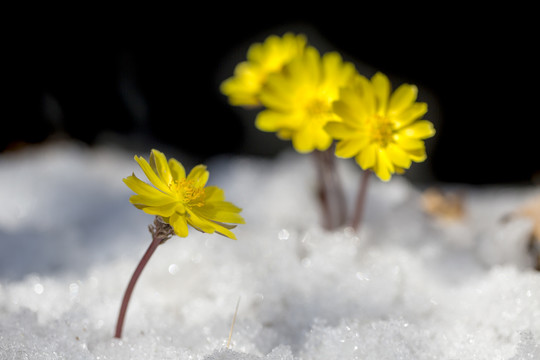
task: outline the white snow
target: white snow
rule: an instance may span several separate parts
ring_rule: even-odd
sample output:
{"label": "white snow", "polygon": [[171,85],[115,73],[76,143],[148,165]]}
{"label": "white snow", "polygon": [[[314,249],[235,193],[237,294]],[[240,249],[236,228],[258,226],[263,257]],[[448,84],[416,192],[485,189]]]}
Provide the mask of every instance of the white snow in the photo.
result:
{"label": "white snow", "polygon": [[[287,152],[274,160],[244,157],[218,157],[209,162],[210,182],[224,188],[228,199],[243,208],[246,224],[234,229],[239,241],[192,231],[187,239],[175,237],[158,248],[139,280],[129,306],[122,340],[112,338],[123,290],[151,239],[146,227],[154,220],[128,203],[131,192],[120,180],[134,172],[141,175],[131,153],[107,146],[91,148],[63,141],[0,154],[0,359],[202,359],[207,360],[420,359],[540,359],[540,272],[534,271],[527,247],[533,224],[526,218],[501,219],[540,192],[536,187],[461,187],[465,192],[465,219],[455,222],[440,221],[422,212],[421,189],[400,176],[385,184],[373,178],[369,186],[365,218],[359,235],[347,228],[329,232],[321,229],[315,194],[315,170],[310,156]],[[361,171],[353,162],[339,161],[339,168],[352,207]],[[237,300],[241,299],[229,349],[226,345]]]}

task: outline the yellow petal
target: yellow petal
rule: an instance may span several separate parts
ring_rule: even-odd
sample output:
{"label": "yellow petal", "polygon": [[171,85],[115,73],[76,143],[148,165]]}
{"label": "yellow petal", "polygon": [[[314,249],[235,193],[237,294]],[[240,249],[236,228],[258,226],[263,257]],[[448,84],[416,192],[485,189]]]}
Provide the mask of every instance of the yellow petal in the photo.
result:
{"label": "yellow petal", "polygon": [[392,163],[386,154],[385,150],[380,149],[377,153],[377,159],[373,170],[378,177],[383,181],[389,181],[393,172],[394,174],[394,167]]}
{"label": "yellow petal", "polygon": [[420,139],[425,139],[431,137],[435,134],[435,130],[432,123],[426,120],[422,120],[414,123],[401,130],[405,135],[413,138]]}
{"label": "yellow petal", "polygon": [[408,151],[408,150],[423,149],[425,146],[423,141],[418,139],[407,136],[401,132],[399,132],[395,134],[394,133],[393,138],[394,142],[401,148]]}
{"label": "yellow petal", "polygon": [[411,164],[411,159],[406,152],[396,145],[394,143],[390,143],[386,148],[386,153],[391,162],[399,167],[403,169],[408,169]]}
{"label": "yellow petal", "polygon": [[193,181],[193,186],[196,187],[203,187],[205,186],[207,182],[209,177],[209,173],[206,169],[206,165],[197,165],[192,169],[187,177],[187,180],[189,180]]}
{"label": "yellow petal", "polygon": [[226,201],[207,201],[207,204],[213,208],[218,209],[223,211],[239,213],[243,210],[230,202]]}
{"label": "yellow petal", "polygon": [[418,163],[419,162],[423,162],[427,157],[426,152],[424,147],[420,148],[407,150],[406,151],[411,160]]}
{"label": "yellow petal", "polygon": [[265,110],[260,112],[257,116],[255,121],[255,125],[259,130],[268,132],[272,132],[280,130],[281,128],[296,129],[302,124],[303,119],[296,113],[287,113],[279,112],[271,110]]}
{"label": "yellow petal", "polygon": [[332,103],[332,108],[333,112],[339,116],[348,126],[353,127],[358,127],[361,122],[367,117],[366,109],[360,104],[359,100],[351,89],[341,89],[340,94],[340,98]]}
{"label": "yellow petal", "polygon": [[169,217],[174,214],[178,206],[182,206],[183,205],[177,202],[173,202],[173,203],[166,204],[161,206],[148,206],[143,209],[142,210],[146,213],[152,215],[156,215],[164,217]]}
{"label": "yellow petal", "polygon": [[311,152],[315,149],[314,138],[312,131],[308,128],[304,128],[299,131],[295,132],[292,137],[292,144],[295,150],[301,153],[307,153]]}
{"label": "yellow petal", "polygon": [[332,143],[333,141],[332,137],[329,136],[327,132],[322,129],[323,128],[318,127],[313,130],[314,134],[315,142],[315,149],[319,150],[320,151],[324,151],[328,149]]}
{"label": "yellow petal", "polygon": [[174,199],[170,197],[164,195],[158,196],[160,197],[152,196],[150,197],[142,195],[132,195],[129,200],[131,204],[139,204],[147,206],[162,206],[178,201]]}
{"label": "yellow petal", "polygon": [[265,85],[261,90],[259,97],[262,104],[267,108],[282,112],[288,112],[293,110],[296,106],[296,93],[298,90],[298,83],[293,81],[283,74],[273,74],[268,77]]}
{"label": "yellow petal", "polygon": [[215,224],[216,230],[217,233],[221,235],[229,238],[235,240],[237,240],[235,234],[226,228],[217,224]]}
{"label": "yellow petal", "polygon": [[377,111],[378,115],[382,116],[386,116],[387,107],[391,89],[391,85],[389,79],[383,73],[377,72],[371,79],[373,86],[374,91],[377,101]]}
{"label": "yellow petal", "polygon": [[326,96],[332,100],[336,99],[339,93],[339,89],[349,84],[353,80],[356,70],[353,64],[348,62],[344,62],[340,54],[336,52],[328,52],[322,56],[322,69],[324,78],[321,85],[325,90]]}
{"label": "yellow petal", "polygon": [[165,193],[170,193],[170,189],[168,188],[167,184],[164,183],[154,171],[145,159],[142,157],[135,156],[135,159],[143,171],[150,182],[157,188]]}
{"label": "yellow petal", "polygon": [[356,111],[361,111],[367,115],[363,116],[371,115],[376,113],[377,106],[375,92],[373,86],[369,80],[363,76],[356,76],[354,84],[354,92],[357,97],[360,104],[353,109]]}
{"label": "yellow petal", "polygon": [[168,162],[169,167],[172,175],[175,180],[180,180],[185,178],[186,176],[185,169],[181,163],[172,157]]}
{"label": "yellow petal", "polygon": [[209,207],[205,207],[199,208],[194,208],[192,211],[201,217],[214,221],[222,223],[244,224],[246,220],[236,212],[231,212],[225,211],[222,209]]}
{"label": "yellow petal", "polygon": [[300,153],[307,153],[311,152],[316,149],[323,151],[329,148],[332,143],[332,138],[320,127],[316,125],[308,125],[293,134],[292,138],[292,142],[294,149]]}
{"label": "yellow petal", "polygon": [[205,202],[209,202],[222,201],[225,199],[225,195],[223,190],[220,188],[216,186],[209,186],[205,188]]}
{"label": "yellow petal", "polygon": [[417,120],[427,113],[428,107],[426,103],[414,103],[409,107],[401,112],[402,113],[395,114],[391,116],[392,121],[396,130],[404,127]]}
{"label": "yellow petal", "polygon": [[149,197],[157,197],[168,196],[172,198],[168,193],[166,194],[137,178],[134,174],[123,179],[123,182],[133,191],[138,194],[143,195]]}
{"label": "yellow petal", "polygon": [[371,168],[375,165],[376,161],[377,154],[376,154],[378,147],[376,144],[370,144],[359,153],[355,158],[356,161],[364,171]]}
{"label": "yellow petal", "polygon": [[306,49],[302,58],[302,61],[297,64],[302,67],[301,72],[299,68],[296,72],[294,69],[290,72],[294,71],[301,76],[298,80],[305,84],[315,85],[320,83],[322,74],[321,73],[322,68],[321,63],[321,59],[319,51],[315,48],[309,45]]}
{"label": "yellow petal", "polygon": [[347,138],[338,142],[336,146],[335,155],[342,158],[349,158],[354,156],[360,153],[369,143],[369,138],[362,136],[360,137]]}
{"label": "yellow petal", "polygon": [[188,229],[186,220],[185,216],[176,213],[170,216],[169,223],[173,228],[176,234],[180,237],[186,237],[188,234]]}
{"label": "yellow petal", "polygon": [[324,126],[324,130],[333,138],[339,140],[344,138],[353,136],[355,133],[355,129],[349,126],[342,122],[330,121]]}
{"label": "yellow petal", "polygon": [[192,226],[198,230],[207,233],[213,233],[215,232],[215,228],[211,222],[200,217],[192,211],[188,209],[187,214],[188,214],[187,219],[188,224]]}
{"label": "yellow petal", "polygon": [[391,96],[390,99],[388,111],[389,114],[396,114],[401,112],[412,105],[415,101],[417,96],[417,88],[415,85],[405,84],[400,85]]}
{"label": "yellow petal", "polygon": [[172,176],[165,155],[161,152],[152,148],[150,156],[150,165],[154,171],[165,184],[170,184],[172,180]]}

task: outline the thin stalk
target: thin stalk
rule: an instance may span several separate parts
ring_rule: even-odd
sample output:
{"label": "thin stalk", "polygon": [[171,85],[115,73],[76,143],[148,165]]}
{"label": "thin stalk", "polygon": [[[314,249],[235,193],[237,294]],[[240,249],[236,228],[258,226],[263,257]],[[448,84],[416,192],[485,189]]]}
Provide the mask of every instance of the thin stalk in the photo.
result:
{"label": "thin stalk", "polygon": [[359,189],[356,201],[354,213],[352,223],[351,225],[356,232],[358,232],[363,216],[365,205],[367,189],[371,171],[367,170],[363,172],[360,182]]}
{"label": "thin stalk", "polygon": [[233,317],[231,326],[227,343],[226,347],[229,348],[230,348],[231,341],[234,327],[237,315],[240,302],[240,296],[239,298],[236,305],[236,309]]}
{"label": "thin stalk", "polygon": [[319,187],[319,198],[322,210],[323,222],[323,226],[330,230],[334,229],[344,224],[346,220],[346,202],[340,178],[336,166],[335,157],[333,153],[334,148],[333,146],[324,151],[314,151],[317,168],[317,172]]}
{"label": "thin stalk", "polygon": [[163,237],[156,232],[152,234],[152,241],[149,247],[140,261],[132,276],[124,295],[119,314],[117,322],[114,338],[121,338],[124,321],[129,301],[133,291],[136,283],[144,268],[153,254],[157,248],[163,241]]}

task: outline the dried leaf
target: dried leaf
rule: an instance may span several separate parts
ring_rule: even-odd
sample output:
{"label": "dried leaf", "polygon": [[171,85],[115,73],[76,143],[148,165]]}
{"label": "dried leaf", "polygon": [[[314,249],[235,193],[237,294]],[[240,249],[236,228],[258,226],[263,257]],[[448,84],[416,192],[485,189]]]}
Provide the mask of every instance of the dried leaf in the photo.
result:
{"label": "dried leaf", "polygon": [[460,221],[464,218],[465,214],[464,197],[463,193],[451,192],[444,192],[437,188],[432,187],[425,190],[421,196],[422,206],[425,212],[430,215],[441,220],[454,222],[455,221]]}

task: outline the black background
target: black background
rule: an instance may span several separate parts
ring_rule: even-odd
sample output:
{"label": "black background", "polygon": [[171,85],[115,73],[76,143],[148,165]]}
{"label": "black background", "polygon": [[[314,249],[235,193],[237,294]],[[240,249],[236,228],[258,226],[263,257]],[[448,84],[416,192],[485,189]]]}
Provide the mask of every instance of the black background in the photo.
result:
{"label": "black background", "polygon": [[4,71],[4,106],[0,109],[3,128],[0,138],[0,151],[11,151],[29,143],[37,143],[60,136],[78,139],[90,145],[108,141],[139,150],[159,146],[167,146],[190,154],[199,161],[223,153],[272,156],[291,145],[253,129],[254,112],[231,107],[219,92],[219,83],[232,74],[235,63],[244,59],[249,43],[263,41],[267,35],[288,31],[303,32],[320,51],[337,50],[369,77],[378,70],[388,74],[396,87],[401,81],[419,85],[419,99],[428,102],[430,110],[426,117],[435,123],[437,136],[427,141],[429,154],[429,180],[477,184],[502,183],[531,183],[540,170],[540,144],[537,91],[536,25],[531,18],[534,11],[528,8],[462,8],[445,6],[396,8],[388,3],[366,6],[330,8],[330,4],[315,13],[308,13],[308,7],[293,11],[288,4],[272,4],[272,8],[246,8],[238,5],[216,6],[205,3],[181,9],[167,8],[79,9],[13,14],[16,18],[5,34],[3,45]]}

